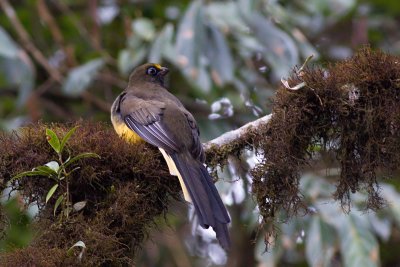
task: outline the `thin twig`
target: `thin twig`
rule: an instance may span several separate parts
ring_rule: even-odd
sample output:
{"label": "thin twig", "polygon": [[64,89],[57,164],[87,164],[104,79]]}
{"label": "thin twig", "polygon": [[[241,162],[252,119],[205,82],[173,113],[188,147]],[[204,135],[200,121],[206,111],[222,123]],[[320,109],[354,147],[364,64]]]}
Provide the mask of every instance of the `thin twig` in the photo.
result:
{"label": "thin twig", "polygon": [[0,4],[4,12],[10,21],[13,27],[21,40],[22,44],[26,50],[30,52],[37,62],[51,75],[53,79],[59,82],[62,82],[62,77],[58,70],[51,66],[48,62],[46,58],[36,47],[33,43],[29,35],[18,18],[14,9],[7,0],[0,0]]}
{"label": "thin twig", "polygon": [[55,1],[54,3],[58,6],[60,10],[71,17],[71,20],[74,25],[77,29],[79,33],[83,38],[87,40],[92,47],[93,48],[101,54],[101,55],[106,61],[109,64],[116,66],[117,64],[116,60],[110,56],[108,52],[101,48],[101,47],[96,41],[86,28],[70,9],[63,1]]}
{"label": "thin twig", "polygon": [[110,112],[111,106],[110,104],[106,102],[94,95],[87,91],[83,91],[81,95],[82,98],[89,103],[93,104],[94,105],[98,108],[106,112]]}
{"label": "thin twig", "polygon": [[52,35],[55,41],[62,47],[64,46],[64,39],[60,29],[59,28],[56,22],[56,21],[50,12],[46,4],[46,0],[38,0],[37,5],[38,12],[40,17],[46,24],[49,28]]}

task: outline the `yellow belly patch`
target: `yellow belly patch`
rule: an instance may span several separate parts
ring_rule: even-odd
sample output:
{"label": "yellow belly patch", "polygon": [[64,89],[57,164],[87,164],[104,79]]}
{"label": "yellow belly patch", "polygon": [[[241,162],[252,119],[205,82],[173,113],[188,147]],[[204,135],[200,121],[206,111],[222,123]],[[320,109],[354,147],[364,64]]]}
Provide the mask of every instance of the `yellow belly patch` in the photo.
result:
{"label": "yellow belly patch", "polygon": [[130,143],[133,143],[144,142],[144,140],[142,138],[129,128],[127,127],[125,123],[119,123],[113,125],[115,130],[119,136],[125,140]]}

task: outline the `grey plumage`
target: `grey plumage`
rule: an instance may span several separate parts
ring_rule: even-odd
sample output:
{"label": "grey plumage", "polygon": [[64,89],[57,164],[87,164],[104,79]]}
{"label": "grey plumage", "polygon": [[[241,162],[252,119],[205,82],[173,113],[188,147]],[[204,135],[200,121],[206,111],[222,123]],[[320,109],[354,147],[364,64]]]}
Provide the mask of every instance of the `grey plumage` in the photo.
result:
{"label": "grey plumage", "polygon": [[230,242],[227,225],[230,221],[228,213],[208,172],[204,165],[205,155],[199,137],[199,131],[196,121],[177,98],[167,91],[163,85],[164,77],[146,77],[149,68],[157,67],[162,76],[166,74],[158,64],[147,64],[136,69],[131,75],[129,85],[113,104],[112,112],[114,128],[119,129],[118,123],[122,120],[129,129],[151,144],[160,148],[170,168],[170,172],[182,179],[181,184],[184,192],[187,191],[193,204],[201,226],[205,228],[211,226],[214,230],[221,245],[227,250],[230,246]]}

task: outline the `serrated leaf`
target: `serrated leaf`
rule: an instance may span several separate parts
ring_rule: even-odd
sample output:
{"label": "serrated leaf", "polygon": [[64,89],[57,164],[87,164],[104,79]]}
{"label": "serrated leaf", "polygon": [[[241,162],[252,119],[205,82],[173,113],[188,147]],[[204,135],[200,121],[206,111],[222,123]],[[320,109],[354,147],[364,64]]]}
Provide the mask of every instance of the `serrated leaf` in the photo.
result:
{"label": "serrated leaf", "polygon": [[57,210],[59,206],[63,201],[64,199],[64,195],[60,195],[57,199],[54,206],[53,215],[55,216]]}
{"label": "serrated leaf", "polygon": [[75,132],[76,130],[79,126],[75,126],[75,127],[68,131],[68,132],[63,138],[60,145],[60,152],[61,154],[66,144],[70,138]]}
{"label": "serrated leaf", "polygon": [[101,158],[98,154],[94,153],[86,152],[87,153],[83,153],[76,155],[78,156],[72,157],[66,164],[65,162],[65,167],[67,167],[73,163],[81,159],[86,158]]}
{"label": "serrated leaf", "polygon": [[55,192],[57,189],[59,185],[57,184],[55,184],[48,192],[46,196],[45,204],[46,203],[47,205],[47,203],[52,196]]}
{"label": "serrated leaf", "polygon": [[57,153],[61,152],[60,151],[60,142],[58,137],[55,132],[50,129],[46,129],[46,137],[48,142],[55,151]]}
{"label": "serrated leaf", "polygon": [[79,241],[77,242],[72,246],[68,249],[67,254],[69,256],[71,256],[74,248],[76,247],[80,247],[84,249],[86,249],[86,246],[84,242],[83,241]]}
{"label": "serrated leaf", "polygon": [[88,62],[83,65],[74,68],[69,72],[67,77],[63,84],[62,89],[64,93],[70,95],[75,96],[79,95],[88,88],[100,69],[104,66],[105,63],[103,59],[99,58],[100,59],[95,59]]}
{"label": "serrated leaf", "polygon": [[87,202],[88,201],[79,201],[81,202],[76,202],[73,206],[74,211],[78,212],[79,211],[81,210],[86,206]]}

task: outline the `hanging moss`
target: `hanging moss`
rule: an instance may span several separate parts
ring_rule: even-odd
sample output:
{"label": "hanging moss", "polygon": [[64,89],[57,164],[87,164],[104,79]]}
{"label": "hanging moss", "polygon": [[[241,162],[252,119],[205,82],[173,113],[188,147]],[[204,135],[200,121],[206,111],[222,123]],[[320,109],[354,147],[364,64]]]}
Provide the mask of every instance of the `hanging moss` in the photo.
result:
{"label": "hanging moss", "polygon": [[291,90],[283,86],[277,90],[273,105],[272,117],[269,122],[255,129],[251,129],[234,141],[221,147],[213,146],[208,152],[209,164],[214,167],[225,164],[228,156],[232,154],[238,155],[244,149],[255,149],[264,158],[251,172],[253,179],[253,192],[264,222],[269,222],[279,210],[284,209],[289,215],[295,213],[299,208],[304,207],[299,189],[299,181],[302,170],[312,164],[312,148],[321,147],[321,153],[329,153],[341,169],[336,192],[333,197],[341,202],[344,207],[348,207],[350,203],[350,193],[365,189],[369,194],[367,208],[377,209],[384,203],[379,195],[379,187],[376,176],[389,176],[400,166],[400,58],[377,51],[372,51],[368,46],[358,51],[352,58],[330,65],[326,69],[318,68],[307,68],[301,71],[295,70],[288,82],[292,86],[305,82],[306,86],[298,90]]}

